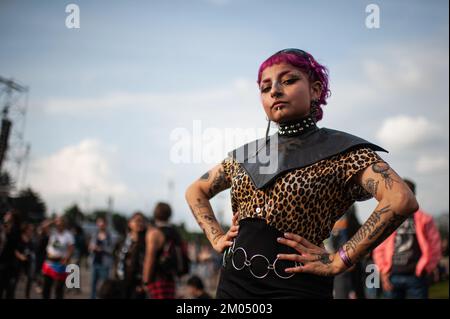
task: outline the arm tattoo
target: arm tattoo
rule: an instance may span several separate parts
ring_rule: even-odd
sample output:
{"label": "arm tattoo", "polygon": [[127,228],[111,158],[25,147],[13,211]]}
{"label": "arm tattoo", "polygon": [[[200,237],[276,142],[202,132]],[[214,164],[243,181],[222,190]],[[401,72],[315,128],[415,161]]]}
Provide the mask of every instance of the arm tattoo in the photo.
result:
{"label": "arm tattoo", "polygon": [[[385,240],[407,217],[398,214],[387,205],[383,208],[372,213],[372,214],[364,224],[352,238],[344,245],[344,249],[348,255],[350,251],[355,252],[358,246],[364,241],[369,241],[364,243],[362,253],[357,255],[362,256],[375,248]],[[387,221],[381,221],[381,216],[389,212],[392,214]],[[354,257],[352,261],[357,262],[360,258]]]}
{"label": "arm tattoo", "polygon": [[[399,227],[404,221],[407,217],[405,216],[400,215],[394,212],[393,213],[393,214],[389,219],[387,223],[381,223],[383,224],[378,227],[382,229],[376,229],[377,233],[381,233],[369,246],[367,250],[369,251],[374,249],[380,244]],[[375,234],[372,238],[372,239],[376,237],[376,235]]]}
{"label": "arm tattoo", "polygon": [[210,175],[209,172],[209,171],[207,172],[200,177],[199,179],[202,180],[206,181],[209,180]]}
{"label": "arm tattoo", "polygon": [[350,240],[345,244],[344,249],[349,256],[350,250],[355,251],[360,242],[362,241],[370,235],[376,227],[380,221],[382,215],[390,211],[390,204],[378,210],[374,211],[367,220]]}
{"label": "arm tattoo", "polygon": [[363,185],[366,190],[373,196],[375,197],[376,196],[378,187],[379,181],[375,181],[374,179],[370,178],[369,178]]}
{"label": "arm tattoo", "polygon": [[214,178],[210,187],[208,194],[209,198],[211,198],[218,193],[223,190],[229,187],[229,184],[227,180],[223,169],[221,168],[220,168]]}
{"label": "arm tattoo", "polygon": [[383,162],[373,163],[372,168],[373,172],[381,175],[384,181],[386,189],[391,189],[395,181],[390,175],[392,174],[388,171],[390,171],[390,167],[387,163]]}
{"label": "arm tattoo", "polygon": [[210,204],[207,199],[196,198],[196,202],[193,206],[189,205],[190,208],[198,224],[205,234],[210,241],[214,242],[222,233],[220,230],[220,226],[213,212]]}
{"label": "arm tattoo", "polygon": [[218,221],[216,219],[215,216],[207,214],[206,214],[202,216],[203,220],[209,224],[211,224]]}

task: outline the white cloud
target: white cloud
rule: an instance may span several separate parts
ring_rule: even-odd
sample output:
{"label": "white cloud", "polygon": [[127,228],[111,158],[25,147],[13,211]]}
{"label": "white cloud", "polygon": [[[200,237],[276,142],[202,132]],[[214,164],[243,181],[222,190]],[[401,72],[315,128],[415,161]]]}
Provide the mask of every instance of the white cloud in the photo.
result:
{"label": "white cloud", "polygon": [[155,92],[146,93],[112,92],[103,96],[87,98],[64,98],[54,97],[47,100],[42,103],[44,110],[53,114],[91,114],[96,111],[108,112],[115,111],[146,111],[151,110],[153,114],[158,113],[168,113],[176,109],[176,113],[171,115],[190,115],[197,113],[205,114],[214,111],[229,113],[224,107],[231,108],[238,108],[242,111],[242,106],[248,106],[248,104],[259,105],[259,96],[256,84],[244,78],[238,78],[228,85],[218,88],[206,88],[197,91],[185,92],[153,93]]}
{"label": "white cloud", "polygon": [[91,139],[86,139],[75,145],[66,146],[53,154],[32,161],[29,174],[29,185],[39,191],[50,204],[49,208],[58,210],[68,206],[72,202],[83,200],[85,196],[89,196],[90,205],[101,204],[104,206],[105,200],[108,196],[126,195],[127,189],[125,185],[117,180],[113,172],[110,158],[113,154],[114,150],[103,145],[99,141]]}
{"label": "white cloud", "polygon": [[[370,47],[340,64],[331,67],[330,86],[332,93],[329,111],[334,117],[341,118],[346,117],[350,114],[360,116],[367,116],[367,111],[370,110],[372,120],[379,121],[379,116],[375,116],[375,111],[379,114],[391,113],[394,107],[397,112],[407,114],[419,114],[425,112],[435,114],[438,109],[448,108],[448,48],[440,43],[429,41],[425,44],[421,42],[421,47],[411,43],[394,44],[381,46],[376,48]],[[326,107],[324,116],[327,116],[328,109]],[[427,50],[423,50],[423,45],[427,45]]]}
{"label": "white cloud", "polygon": [[394,60],[395,65],[391,65],[391,63],[386,63],[386,61],[381,62],[376,60],[364,60],[362,64],[363,70],[369,82],[385,89],[393,89],[400,88],[413,89],[418,88],[425,82],[421,82],[423,73],[413,59],[403,59]]}
{"label": "white cloud", "polygon": [[441,130],[424,117],[421,116],[417,117],[412,117],[404,115],[389,118],[384,120],[377,134],[377,138],[387,147],[393,149],[402,149],[419,146],[423,143],[434,139],[439,136]]}
{"label": "white cloud", "polygon": [[449,62],[448,61],[448,48],[434,43],[429,43],[427,50],[423,49],[423,43],[419,46],[415,45],[389,45],[385,47],[378,54],[370,55],[362,60],[362,69],[371,86],[384,89],[399,94],[398,89],[415,90],[431,90],[435,89],[438,78],[448,73]]}
{"label": "white cloud", "polygon": [[428,174],[433,173],[447,171],[449,166],[449,161],[447,157],[443,156],[431,157],[433,156],[422,156],[417,160],[416,164],[416,168],[417,172],[424,174]]}

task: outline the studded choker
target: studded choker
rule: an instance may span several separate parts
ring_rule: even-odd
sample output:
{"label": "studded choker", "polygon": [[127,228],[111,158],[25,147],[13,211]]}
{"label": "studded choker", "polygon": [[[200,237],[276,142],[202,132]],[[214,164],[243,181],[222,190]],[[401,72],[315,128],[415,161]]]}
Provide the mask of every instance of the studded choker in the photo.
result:
{"label": "studded choker", "polygon": [[279,127],[278,134],[281,136],[295,136],[303,134],[316,128],[318,128],[317,127],[314,121],[311,116],[308,116],[296,122],[286,123],[280,124]]}

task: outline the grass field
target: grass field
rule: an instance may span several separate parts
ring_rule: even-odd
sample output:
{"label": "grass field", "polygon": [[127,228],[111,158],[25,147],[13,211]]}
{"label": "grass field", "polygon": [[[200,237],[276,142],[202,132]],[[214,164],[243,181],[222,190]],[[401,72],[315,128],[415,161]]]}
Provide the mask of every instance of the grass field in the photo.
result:
{"label": "grass field", "polygon": [[430,299],[448,299],[449,297],[449,279],[445,281],[441,282],[434,285],[430,287],[429,294]]}

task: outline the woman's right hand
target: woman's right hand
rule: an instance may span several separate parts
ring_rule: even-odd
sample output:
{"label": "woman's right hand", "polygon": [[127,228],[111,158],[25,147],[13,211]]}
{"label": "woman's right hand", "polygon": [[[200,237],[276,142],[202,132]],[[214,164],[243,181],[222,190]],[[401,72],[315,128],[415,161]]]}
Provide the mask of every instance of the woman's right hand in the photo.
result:
{"label": "woman's right hand", "polygon": [[233,245],[233,241],[232,241],[238,234],[239,226],[237,222],[238,214],[239,213],[234,213],[232,221],[232,225],[226,234],[220,235],[212,245],[215,251],[219,253],[224,253],[225,249]]}

